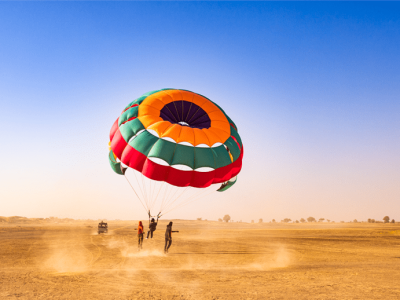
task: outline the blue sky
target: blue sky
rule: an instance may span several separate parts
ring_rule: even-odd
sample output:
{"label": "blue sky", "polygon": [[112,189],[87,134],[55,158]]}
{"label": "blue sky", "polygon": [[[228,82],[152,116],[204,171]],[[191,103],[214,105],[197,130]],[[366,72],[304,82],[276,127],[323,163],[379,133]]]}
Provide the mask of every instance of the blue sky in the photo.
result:
{"label": "blue sky", "polygon": [[385,215],[400,219],[400,58],[400,3],[393,2],[0,2],[0,131],[3,142],[0,151],[4,160],[0,174],[0,215],[17,215],[44,217],[51,215],[81,218],[141,218],[143,213],[125,181],[111,173],[107,158],[108,132],[123,108],[131,101],[147,91],[166,87],[183,88],[205,95],[221,105],[238,126],[245,146],[244,167],[234,188],[171,213],[171,217],[215,219],[229,212],[234,220],[299,218],[311,216],[342,220],[381,218]]}

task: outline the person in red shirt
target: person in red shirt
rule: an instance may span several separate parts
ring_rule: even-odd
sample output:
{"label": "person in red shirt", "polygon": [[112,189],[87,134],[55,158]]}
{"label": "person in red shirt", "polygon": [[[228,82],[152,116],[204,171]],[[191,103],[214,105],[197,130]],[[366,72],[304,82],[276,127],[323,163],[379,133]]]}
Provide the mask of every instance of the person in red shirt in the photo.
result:
{"label": "person in red shirt", "polygon": [[144,228],[142,222],[143,221],[139,221],[138,230],[138,250],[140,251],[142,249],[144,233]]}

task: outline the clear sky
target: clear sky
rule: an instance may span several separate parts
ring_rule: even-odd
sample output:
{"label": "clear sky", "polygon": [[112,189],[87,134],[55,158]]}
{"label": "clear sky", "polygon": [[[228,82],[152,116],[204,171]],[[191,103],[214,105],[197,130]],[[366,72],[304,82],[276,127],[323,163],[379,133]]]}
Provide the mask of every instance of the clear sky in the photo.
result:
{"label": "clear sky", "polygon": [[183,88],[205,95],[220,105],[236,123],[245,146],[244,164],[236,185],[225,193],[218,193],[170,213],[169,218],[195,218],[216,219],[228,213],[235,220],[305,218],[310,216],[338,221],[380,219],[387,215],[400,221],[400,2],[0,2],[0,132],[1,136],[0,215],[7,216],[145,219],[145,213],[125,180],[111,171],[108,160],[108,135],[112,124],[127,104],[145,92],[166,87]]}

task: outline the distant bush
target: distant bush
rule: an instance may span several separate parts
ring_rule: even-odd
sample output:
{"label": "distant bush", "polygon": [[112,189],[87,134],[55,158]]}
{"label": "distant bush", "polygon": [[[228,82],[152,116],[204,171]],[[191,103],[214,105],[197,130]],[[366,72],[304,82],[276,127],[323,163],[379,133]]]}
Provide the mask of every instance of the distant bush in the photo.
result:
{"label": "distant bush", "polygon": [[326,219],[322,218],[321,218],[317,221],[320,222],[322,222]]}
{"label": "distant bush", "polygon": [[232,218],[228,215],[225,215],[223,218],[223,219],[225,222],[229,222],[231,219]]}
{"label": "distant bush", "polygon": [[327,221],[327,222],[331,222],[328,218]]}
{"label": "distant bush", "polygon": [[308,220],[306,221],[311,222],[316,222],[316,219],[314,217],[310,217],[306,219]]}
{"label": "distant bush", "polygon": [[272,223],[275,223],[277,221],[274,219],[272,219]]}
{"label": "distant bush", "polygon": [[251,223],[254,223],[254,220],[251,220]]}
{"label": "distant bush", "polygon": [[297,221],[296,219],[295,223],[299,223],[298,219]]}
{"label": "distant bush", "polygon": [[303,218],[301,218],[300,221],[302,223],[306,222],[307,221]]}
{"label": "distant bush", "polygon": [[203,219],[201,218],[197,218],[198,221],[201,221]]}
{"label": "distant bush", "polygon": [[355,218],[353,221],[354,223],[358,223],[358,222]]}
{"label": "distant bush", "polygon": [[388,217],[390,216],[385,216],[383,219],[384,223],[389,223],[390,218]]}
{"label": "distant bush", "polygon": [[391,223],[395,223],[395,221],[396,220],[392,219]]}
{"label": "distant bush", "polygon": [[288,218],[285,218],[285,219],[280,222],[288,223],[292,220]]}
{"label": "distant bush", "polygon": [[263,219],[259,219],[258,223],[263,223]]}
{"label": "distant bush", "polygon": [[224,221],[220,218],[217,220],[220,222]]}

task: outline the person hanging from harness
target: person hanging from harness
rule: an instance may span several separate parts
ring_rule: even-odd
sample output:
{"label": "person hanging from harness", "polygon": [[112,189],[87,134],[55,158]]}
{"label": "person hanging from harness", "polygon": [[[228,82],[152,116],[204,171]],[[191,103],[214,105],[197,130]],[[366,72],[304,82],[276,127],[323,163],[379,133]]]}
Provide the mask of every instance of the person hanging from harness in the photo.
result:
{"label": "person hanging from harness", "polygon": [[[148,239],[150,235],[150,238],[154,238],[153,237],[153,233],[156,229],[158,223],[157,221],[156,223],[154,218],[152,218],[150,223],[149,226],[149,230],[148,230],[146,239]],[[158,222],[158,219],[157,220]]]}
{"label": "person hanging from harness", "polygon": [[142,222],[143,221],[139,221],[139,224],[137,230],[138,228],[138,251],[140,251],[142,249],[144,233],[144,228]]}
{"label": "person hanging from harness", "polygon": [[180,231],[172,231],[172,227],[173,223],[171,220],[167,226],[165,234],[165,242],[164,253],[168,253],[168,249],[169,249],[172,243],[172,232],[174,232],[178,233]]}
{"label": "person hanging from harness", "polygon": [[[146,239],[150,238],[149,237],[153,238],[153,232],[155,231],[158,224],[158,221],[161,216],[161,212],[159,212],[157,216],[157,220],[156,222],[153,216],[151,216],[150,210],[148,211],[149,221],[149,230],[148,230]],[[151,222],[150,220],[151,217]]]}

